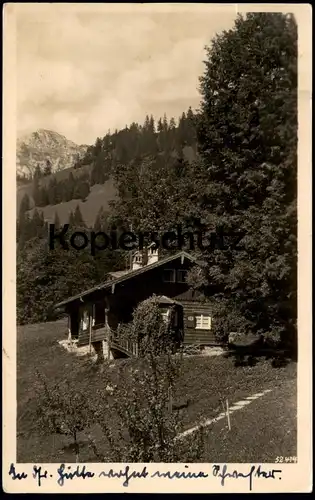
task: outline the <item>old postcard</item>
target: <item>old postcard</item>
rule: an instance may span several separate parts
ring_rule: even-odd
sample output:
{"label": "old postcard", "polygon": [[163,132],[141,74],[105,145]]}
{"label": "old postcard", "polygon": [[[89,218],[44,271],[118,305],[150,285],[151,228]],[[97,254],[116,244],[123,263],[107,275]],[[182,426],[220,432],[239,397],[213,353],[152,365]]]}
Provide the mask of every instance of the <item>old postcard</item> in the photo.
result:
{"label": "old postcard", "polygon": [[306,492],[312,490],[312,441],[311,190],[311,7],[307,4],[126,4],[8,3],[4,5],[3,266],[3,488],[7,493],[130,492]]}

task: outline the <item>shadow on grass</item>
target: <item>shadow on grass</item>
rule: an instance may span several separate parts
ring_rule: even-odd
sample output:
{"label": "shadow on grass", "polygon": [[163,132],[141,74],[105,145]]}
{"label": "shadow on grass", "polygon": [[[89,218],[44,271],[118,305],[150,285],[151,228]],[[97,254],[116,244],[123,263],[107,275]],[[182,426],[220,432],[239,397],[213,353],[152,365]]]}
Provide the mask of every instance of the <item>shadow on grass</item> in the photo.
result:
{"label": "shadow on grass", "polygon": [[234,367],[244,367],[246,366],[253,367],[263,360],[269,360],[273,368],[282,368],[288,365],[292,361],[294,361],[293,357],[287,352],[281,352],[273,350],[254,350],[250,348],[243,348],[245,347],[238,348],[234,346],[230,349],[225,353],[224,352],[224,357],[234,359]]}
{"label": "shadow on grass", "polygon": [[91,449],[91,441],[90,441],[86,439],[81,439],[76,442],[75,444],[72,440],[71,442],[66,444],[61,447],[62,452],[68,455],[73,457],[73,461],[76,461],[77,456],[76,458],[77,453],[80,453],[80,457],[83,454],[89,453]]}

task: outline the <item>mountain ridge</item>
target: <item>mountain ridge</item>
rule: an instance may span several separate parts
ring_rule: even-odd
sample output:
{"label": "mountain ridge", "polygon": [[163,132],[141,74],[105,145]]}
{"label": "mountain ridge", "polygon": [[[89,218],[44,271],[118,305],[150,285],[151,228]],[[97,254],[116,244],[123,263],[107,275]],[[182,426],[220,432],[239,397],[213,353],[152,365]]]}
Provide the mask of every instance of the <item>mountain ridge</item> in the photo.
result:
{"label": "mountain ridge", "polygon": [[23,134],[17,138],[16,159],[16,171],[19,176],[24,177],[32,177],[38,164],[42,170],[45,167],[48,160],[51,164],[52,172],[56,172],[73,166],[74,162],[83,157],[89,145],[79,145],[68,139],[63,135],[57,132],[47,129],[41,128],[33,132],[27,134]]}

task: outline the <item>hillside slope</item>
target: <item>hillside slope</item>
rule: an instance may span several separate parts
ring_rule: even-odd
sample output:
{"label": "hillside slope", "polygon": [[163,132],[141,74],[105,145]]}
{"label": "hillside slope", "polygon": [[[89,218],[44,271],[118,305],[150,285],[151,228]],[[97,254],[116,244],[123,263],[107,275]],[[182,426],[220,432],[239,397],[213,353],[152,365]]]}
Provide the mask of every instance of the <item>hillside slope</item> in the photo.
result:
{"label": "hillside slope", "polygon": [[[43,212],[45,220],[52,223],[57,212],[61,223],[64,224],[68,222],[70,212],[73,212],[78,204],[82,215],[87,226],[91,226],[94,224],[97,214],[101,207],[106,211],[109,207],[109,202],[115,199],[117,195],[114,184],[114,180],[111,178],[103,184],[96,184],[91,186],[91,190],[85,202],[79,199],[72,199],[71,201],[43,207],[36,207],[39,212]],[[39,185],[47,187],[53,177],[59,182],[68,178],[70,173],[75,177],[79,177],[86,173],[91,174],[93,165],[86,165],[79,168],[69,168],[55,172],[53,175],[42,177]],[[29,197],[32,209],[30,213],[31,218],[34,211],[34,201],[32,196],[33,190],[33,183],[18,185],[17,192],[17,215],[19,210],[20,204],[26,193]],[[196,155],[191,147],[187,146],[183,148],[183,154],[187,161],[195,161]]]}
{"label": "hillside slope", "polygon": [[68,139],[59,133],[44,129],[40,129],[32,133],[23,136],[17,139],[16,162],[17,175],[33,175],[35,169],[38,164],[42,167],[44,167],[48,158],[51,163],[53,172],[65,169],[71,167],[76,159],[83,156],[87,149],[87,145],[78,145]]}
{"label": "hillside slope", "polygon": [[[67,168],[56,172],[51,175],[45,176],[40,178],[39,182],[40,186],[48,187],[49,184],[52,178],[54,178],[59,182],[68,179],[71,171],[74,177],[79,177],[86,172],[90,173],[91,169],[91,165],[87,165],[78,169],[72,168]],[[19,209],[20,203],[26,193],[29,196],[31,205],[32,207],[34,204],[33,195],[33,185],[32,181],[27,183],[23,183],[21,184],[17,183],[17,209]]]}
{"label": "hillside slope", "polygon": [[[65,202],[55,205],[49,205],[42,208],[41,207],[37,207],[38,212],[43,212],[44,219],[50,223],[54,222],[55,213],[58,213],[58,216],[62,225],[68,223],[70,213],[74,211],[77,205],[79,205],[84,222],[89,227],[93,226],[97,215],[101,207],[106,211],[109,207],[109,202],[115,198],[116,192],[112,179],[111,179],[102,185],[97,184],[91,187],[91,190],[85,202],[79,199],[73,199],[69,202]],[[35,209],[34,207],[29,213],[31,218]]]}
{"label": "hillside slope", "polygon": [[[270,394],[262,400],[254,402],[232,415],[232,432],[228,432],[225,419],[214,425],[210,431],[209,441],[206,445],[204,456],[200,457],[200,462],[211,463],[228,461],[228,463],[243,462],[264,462],[273,463],[277,456],[296,456],[296,364],[292,363],[276,369],[266,360],[262,359],[254,367],[248,366],[235,367],[233,358],[222,356],[186,356],[183,360],[180,378],[173,389],[177,399],[190,401],[188,407],[183,409],[179,418],[186,429],[195,425],[201,420],[216,417],[222,410],[221,401],[228,399],[231,405],[258,392],[270,389]],[[36,389],[36,371],[46,378],[50,387],[65,381],[84,390],[91,401],[96,401],[97,390],[103,386],[108,376],[116,384],[132,384],[129,368],[139,367],[139,360],[117,360],[111,363],[111,370],[107,369],[107,363],[98,367],[94,365],[89,355],[80,357],[63,349],[57,342],[67,338],[67,320],[53,322],[21,326],[17,330],[17,458],[19,462],[57,462],[74,462],[74,454],[70,439],[60,434],[40,433],[37,415],[38,403]],[[96,459],[88,445],[88,436],[92,435],[101,450],[106,450],[106,440],[97,426],[93,426],[79,435],[81,462],[95,462]],[[108,422],[113,432],[118,420]]]}

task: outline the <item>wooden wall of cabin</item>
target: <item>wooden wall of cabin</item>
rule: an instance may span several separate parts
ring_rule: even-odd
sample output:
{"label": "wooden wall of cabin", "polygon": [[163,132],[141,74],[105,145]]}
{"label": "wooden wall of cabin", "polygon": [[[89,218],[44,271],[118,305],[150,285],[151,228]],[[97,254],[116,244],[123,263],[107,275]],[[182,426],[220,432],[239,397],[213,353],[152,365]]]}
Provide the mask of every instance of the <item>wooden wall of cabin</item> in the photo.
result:
{"label": "wooden wall of cabin", "polygon": [[[132,320],[132,314],[138,303],[148,298],[154,294],[159,295],[163,295],[175,299],[184,305],[184,330],[185,334],[184,339],[184,343],[196,343],[215,344],[216,342],[213,330],[196,330],[195,324],[187,319],[203,313],[211,315],[211,306],[203,301],[202,295],[194,291],[185,283],[171,283],[163,281],[163,271],[167,269],[184,269],[189,270],[192,264],[186,260],[182,263],[179,258],[177,262],[166,263],[163,267],[159,267],[147,273],[140,274],[130,279],[115,285],[114,293],[110,290],[98,290],[90,296],[86,304],[78,303],[72,306],[73,309],[72,314],[80,318],[79,329],[80,343],[88,344],[90,335],[89,328],[83,332],[81,320],[82,306],[87,307],[92,317],[93,304],[101,304],[108,310],[107,319],[108,325],[112,330],[116,329],[119,323],[125,323]],[[92,333],[93,339],[100,336],[105,339],[104,329],[100,328],[103,331]]]}
{"label": "wooden wall of cabin", "polygon": [[[185,301],[180,301],[183,307],[184,323],[184,345],[194,344],[211,345],[219,345],[219,343],[216,339],[213,328],[212,313],[211,304],[204,302],[187,300]],[[211,329],[207,330],[203,329],[196,329],[196,316],[201,315],[206,315],[211,317]]]}
{"label": "wooden wall of cabin", "polygon": [[115,284],[115,293],[111,296],[112,304],[112,309],[116,311],[119,316],[126,316],[130,321],[132,310],[136,307],[138,303],[148,298],[154,294],[159,295],[164,295],[170,298],[175,298],[178,296],[185,296],[193,298],[193,292],[186,283],[176,283],[165,282],[163,278],[164,271],[168,269],[181,269],[189,270],[191,263],[186,261],[183,264],[178,260],[152,270],[150,272],[137,275],[124,282]]}
{"label": "wooden wall of cabin", "polygon": [[70,318],[71,334],[71,339],[78,339],[78,346],[88,345],[90,343],[98,342],[106,338],[105,321],[105,314],[106,302],[104,297],[98,297],[97,299],[94,297],[85,302],[78,302],[71,305],[67,312],[68,312]]}
{"label": "wooden wall of cabin", "polygon": [[[71,304],[67,311],[70,321],[71,339],[79,339],[79,346],[89,345],[91,337],[91,343],[106,339],[107,333],[106,324],[114,331],[120,322],[132,320],[132,309],[128,300],[122,300],[121,297],[104,290],[100,290],[93,294],[84,302],[78,302]],[[83,328],[84,324],[83,319],[84,313],[86,317],[85,328]]]}
{"label": "wooden wall of cabin", "polygon": [[[163,295],[176,300],[184,305],[184,330],[185,334],[184,339],[184,343],[194,343],[217,344],[213,330],[200,330],[195,328],[195,316],[202,313],[211,315],[211,307],[209,303],[205,302],[202,294],[193,290],[185,283],[168,283],[163,281],[163,269],[189,269],[192,263],[185,261],[182,265],[180,261],[166,264],[161,268],[157,268],[148,274],[144,273],[136,276],[124,282],[118,283],[115,286],[114,293],[109,292],[107,297],[109,309],[108,318],[108,323],[112,330],[116,329],[119,323],[126,323],[132,320],[132,313],[139,303],[153,295]],[[188,317],[194,317],[194,323],[188,321]],[[101,291],[97,293],[105,293]]]}

